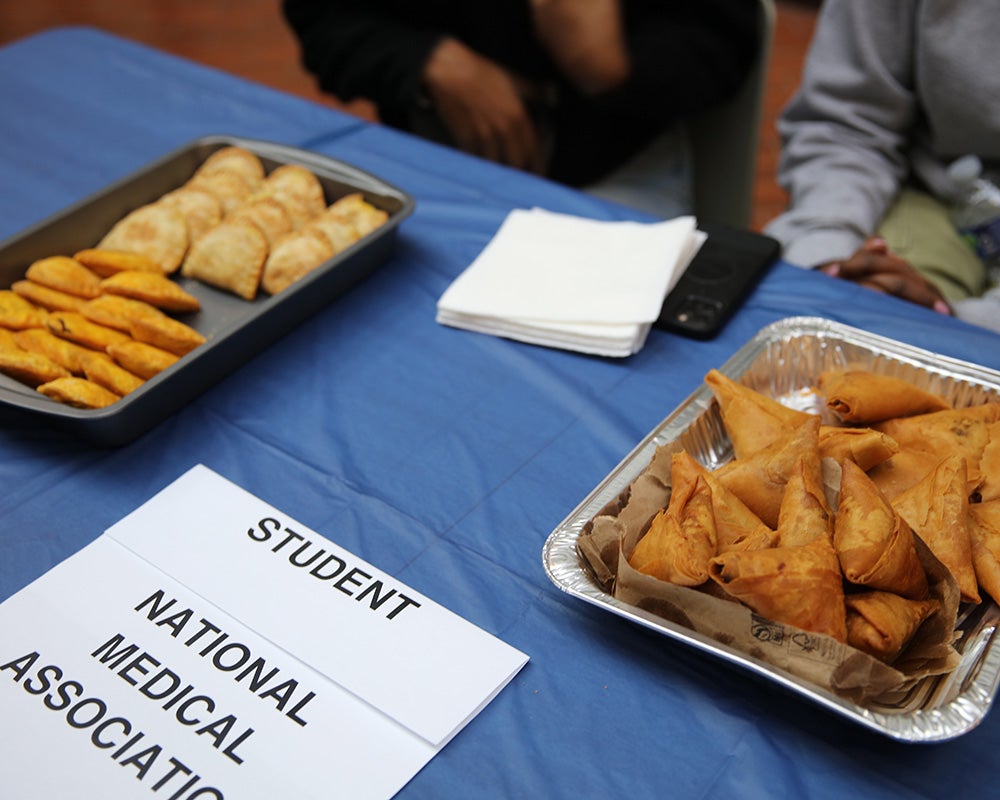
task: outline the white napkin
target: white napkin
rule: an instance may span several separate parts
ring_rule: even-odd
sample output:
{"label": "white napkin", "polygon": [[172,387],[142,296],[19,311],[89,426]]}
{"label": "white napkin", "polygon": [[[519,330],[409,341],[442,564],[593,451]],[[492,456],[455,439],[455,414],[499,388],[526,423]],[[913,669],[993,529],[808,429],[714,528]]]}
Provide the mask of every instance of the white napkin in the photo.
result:
{"label": "white napkin", "polygon": [[704,240],[693,217],[681,217],[664,222],[652,223],[598,221],[536,209],[511,211],[492,240],[467,269],[448,288],[438,302],[437,321],[443,324],[532,343],[606,356],[627,356],[640,350],[666,296]]}

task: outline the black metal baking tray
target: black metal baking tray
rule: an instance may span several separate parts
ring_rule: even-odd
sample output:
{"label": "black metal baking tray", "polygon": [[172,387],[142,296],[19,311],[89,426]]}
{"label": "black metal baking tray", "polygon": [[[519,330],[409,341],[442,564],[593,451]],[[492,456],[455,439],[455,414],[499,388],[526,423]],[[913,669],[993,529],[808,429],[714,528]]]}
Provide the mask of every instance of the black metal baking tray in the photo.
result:
{"label": "black metal baking tray", "polygon": [[41,222],[0,243],[0,288],[7,288],[24,277],[27,268],[34,260],[51,255],[67,255],[95,245],[113,224],[135,208],[148,203],[186,182],[212,152],[229,145],[242,146],[258,155],[267,172],[283,164],[298,164],[312,170],[323,186],[328,204],[351,192],[361,192],[368,202],[388,213],[388,222],[274,297],[262,294],[250,302],[205,284],[178,276],[177,281],[200,300],[203,309],[182,319],[205,336],[208,341],[111,406],[95,410],[78,409],[56,402],[5,375],[0,376],[0,417],[5,425],[16,419],[57,425],[102,446],[120,446],[141,435],[381,266],[391,254],[400,222],[414,211],[413,197],[375,176],[346,163],[319,154],[286,145],[231,136],[206,136],[195,140]]}

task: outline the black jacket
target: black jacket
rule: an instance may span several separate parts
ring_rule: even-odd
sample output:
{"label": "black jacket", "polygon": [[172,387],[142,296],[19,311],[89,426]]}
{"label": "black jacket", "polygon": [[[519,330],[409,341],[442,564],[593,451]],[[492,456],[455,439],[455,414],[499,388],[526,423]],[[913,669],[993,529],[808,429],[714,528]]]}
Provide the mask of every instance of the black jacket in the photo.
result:
{"label": "black jacket", "polygon": [[556,104],[545,111],[555,138],[550,177],[576,187],[596,180],[628,158],[673,121],[689,117],[729,97],[738,89],[757,51],[755,0],[623,0],[627,41],[633,65],[632,75],[625,85],[597,97],[580,96],[560,75],[533,35],[527,0],[283,0],[284,15],[301,42],[304,65],[316,76],[322,89],[345,101],[364,96],[376,103],[382,121],[397,128],[412,129],[412,114],[421,96],[420,73],[433,47],[443,35],[453,36],[474,50],[530,80],[555,87]]}

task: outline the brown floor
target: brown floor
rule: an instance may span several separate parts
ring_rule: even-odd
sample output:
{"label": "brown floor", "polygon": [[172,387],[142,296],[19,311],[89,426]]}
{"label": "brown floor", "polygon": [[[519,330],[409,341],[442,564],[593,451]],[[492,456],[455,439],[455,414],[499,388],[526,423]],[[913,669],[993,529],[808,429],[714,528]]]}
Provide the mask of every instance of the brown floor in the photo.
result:
{"label": "brown floor", "polygon": [[[320,94],[299,64],[297,45],[280,15],[280,0],[135,0],[126,4],[118,0],[0,0],[0,44],[55,26],[82,24],[90,25],[306,98],[337,106],[335,101]],[[803,56],[813,30],[818,0],[777,0],[778,14],[761,137],[753,226],[758,229],[784,208],[785,196],[774,180],[779,145],[774,130],[774,119],[797,85]],[[363,104],[352,105],[348,110],[370,118],[371,110]]]}

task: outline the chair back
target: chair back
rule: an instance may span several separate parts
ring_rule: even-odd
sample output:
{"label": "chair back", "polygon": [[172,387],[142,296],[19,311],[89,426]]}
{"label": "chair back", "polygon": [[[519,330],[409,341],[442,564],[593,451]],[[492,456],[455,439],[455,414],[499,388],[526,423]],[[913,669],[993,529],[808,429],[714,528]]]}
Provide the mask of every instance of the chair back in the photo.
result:
{"label": "chair back", "polygon": [[747,229],[751,225],[758,150],[769,62],[773,45],[776,11],[774,0],[758,0],[759,50],[753,66],[739,92],[729,101],[704,113],[688,123],[693,152],[695,213],[699,222],[720,223]]}

